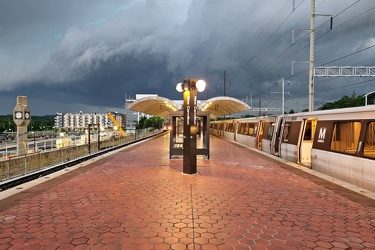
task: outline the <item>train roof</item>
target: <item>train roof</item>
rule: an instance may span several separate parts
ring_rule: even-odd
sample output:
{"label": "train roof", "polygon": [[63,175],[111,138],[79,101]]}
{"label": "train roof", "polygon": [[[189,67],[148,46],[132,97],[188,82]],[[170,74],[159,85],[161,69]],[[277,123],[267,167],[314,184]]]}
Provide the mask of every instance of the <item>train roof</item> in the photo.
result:
{"label": "train roof", "polygon": [[320,110],[308,112],[301,112],[287,115],[290,116],[296,115],[299,116],[299,115],[310,116],[324,114],[335,114],[350,113],[367,112],[371,112],[375,111],[375,105],[369,105],[365,106],[355,107],[336,109],[324,110]]}

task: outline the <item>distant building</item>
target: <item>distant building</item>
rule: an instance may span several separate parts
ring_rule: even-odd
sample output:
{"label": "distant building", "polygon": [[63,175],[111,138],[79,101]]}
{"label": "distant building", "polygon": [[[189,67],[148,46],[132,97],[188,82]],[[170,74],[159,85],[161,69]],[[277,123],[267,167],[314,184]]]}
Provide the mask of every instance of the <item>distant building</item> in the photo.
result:
{"label": "distant building", "polygon": [[131,96],[127,97],[125,94],[125,114],[126,120],[125,125],[127,130],[130,130],[135,129],[135,128],[139,121],[141,117],[145,116],[148,118],[152,116],[145,114],[141,113],[128,109],[128,105],[136,101],[137,100],[147,97],[158,96],[157,94],[136,94],[136,98],[135,99],[130,97]]}
{"label": "distant building", "polygon": [[138,112],[133,111],[129,109],[128,110],[128,105],[129,105],[137,100],[129,96],[128,98],[125,94],[125,115],[126,123],[125,121],[126,130],[136,129],[135,128],[135,127],[139,120],[138,115],[139,117]]}
{"label": "distant building", "polygon": [[[104,113],[86,113],[80,112],[78,113],[56,113],[55,120],[54,118],[55,124],[55,128],[78,129],[87,128],[89,124],[99,124],[99,126],[103,128],[114,127],[114,125],[110,118]],[[125,127],[125,115],[118,113],[112,113],[118,123],[123,127]]]}

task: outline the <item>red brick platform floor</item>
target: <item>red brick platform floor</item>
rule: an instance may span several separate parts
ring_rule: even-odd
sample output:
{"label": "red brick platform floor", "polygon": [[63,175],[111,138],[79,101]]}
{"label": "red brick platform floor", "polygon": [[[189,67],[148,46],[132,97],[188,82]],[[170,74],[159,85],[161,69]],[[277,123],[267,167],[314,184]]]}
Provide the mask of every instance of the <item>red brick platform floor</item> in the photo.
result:
{"label": "red brick platform floor", "polygon": [[161,136],[119,152],[70,172],[0,201],[0,249],[208,249],[375,249],[375,202],[356,195],[346,196],[346,191],[290,169],[284,165],[243,147],[211,136],[211,160],[198,158],[198,175],[182,175],[182,158],[169,159],[169,136]]}

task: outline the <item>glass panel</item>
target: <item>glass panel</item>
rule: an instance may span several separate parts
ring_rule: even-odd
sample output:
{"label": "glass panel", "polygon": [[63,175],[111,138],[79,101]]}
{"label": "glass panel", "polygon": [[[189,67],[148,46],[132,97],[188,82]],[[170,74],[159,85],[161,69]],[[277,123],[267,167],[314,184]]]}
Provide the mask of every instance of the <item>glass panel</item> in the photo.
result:
{"label": "glass panel", "polygon": [[249,132],[249,123],[245,123],[244,133],[246,136]]}
{"label": "glass panel", "polygon": [[254,123],[250,123],[249,126],[249,135],[253,135],[255,131],[255,124]]}
{"label": "glass panel", "polygon": [[375,158],[375,122],[372,122],[368,123],[366,131],[365,142],[363,154],[368,157]]}
{"label": "glass panel", "polygon": [[335,123],[334,126],[333,135],[331,143],[331,150],[335,151],[348,153],[351,154],[355,154],[357,150],[360,131],[361,127],[361,123],[359,122],[341,122],[339,123]]}
{"label": "glass panel", "polygon": [[306,127],[305,126],[305,131],[303,140],[306,141],[311,141],[312,137],[312,120],[307,120]]}
{"label": "glass panel", "polygon": [[275,124],[276,123],[272,122],[269,127],[267,135],[267,137],[270,141],[272,138],[273,133],[275,125]]}
{"label": "glass panel", "polygon": [[285,123],[285,125],[283,137],[283,142],[288,142],[289,140],[290,131],[291,123],[287,122],[289,123]]}

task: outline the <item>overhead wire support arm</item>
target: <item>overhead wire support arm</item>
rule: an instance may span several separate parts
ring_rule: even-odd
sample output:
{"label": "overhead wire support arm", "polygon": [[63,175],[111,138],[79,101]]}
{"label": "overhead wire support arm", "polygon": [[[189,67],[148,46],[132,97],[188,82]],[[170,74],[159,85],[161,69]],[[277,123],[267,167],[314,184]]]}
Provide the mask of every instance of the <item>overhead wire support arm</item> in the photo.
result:
{"label": "overhead wire support arm", "polygon": [[314,77],[375,77],[375,66],[330,66],[326,67],[316,67],[314,70]]}
{"label": "overhead wire support arm", "polygon": [[292,61],[291,77],[292,76],[294,75],[294,63],[310,63],[310,61],[300,61],[294,60],[296,61]]}

